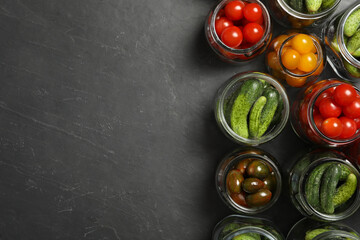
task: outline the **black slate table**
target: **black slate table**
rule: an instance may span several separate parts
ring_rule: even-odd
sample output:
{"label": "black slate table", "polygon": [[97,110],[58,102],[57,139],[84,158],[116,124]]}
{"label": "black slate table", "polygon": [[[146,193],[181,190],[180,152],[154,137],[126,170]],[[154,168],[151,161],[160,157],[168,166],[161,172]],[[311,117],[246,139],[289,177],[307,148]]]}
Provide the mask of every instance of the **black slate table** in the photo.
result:
{"label": "black slate table", "polygon": [[[214,185],[214,174],[216,166],[223,156],[237,147],[220,132],[213,117],[213,98],[218,87],[235,73],[250,70],[265,71],[263,55],[249,65],[236,66],[221,62],[212,51],[205,40],[203,26],[206,15],[215,1],[210,0],[154,1],[136,0],[0,0],[0,173],[0,239],[192,239],[209,240],[214,224],[232,212],[219,200]],[[288,124],[279,137],[261,147],[274,155],[283,166],[294,161],[294,154],[309,148],[297,138]],[[284,194],[274,207],[260,215],[274,220],[284,235],[301,216],[292,205]],[[360,210],[345,222],[359,231]],[[334,77],[334,72],[327,67],[321,78]],[[297,90],[289,89],[289,97],[293,100]],[[344,0],[340,9],[356,1]],[[284,29],[274,24],[275,34]]]}

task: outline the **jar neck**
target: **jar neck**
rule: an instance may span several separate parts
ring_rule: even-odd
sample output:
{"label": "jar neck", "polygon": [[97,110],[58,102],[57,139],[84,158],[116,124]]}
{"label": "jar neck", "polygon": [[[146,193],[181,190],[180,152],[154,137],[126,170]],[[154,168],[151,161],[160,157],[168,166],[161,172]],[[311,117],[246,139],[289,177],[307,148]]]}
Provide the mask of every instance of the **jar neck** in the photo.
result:
{"label": "jar neck", "polygon": [[216,18],[220,10],[224,8],[226,4],[234,0],[223,0],[219,3],[218,3],[213,12],[211,16],[209,29],[210,27],[210,32],[215,42],[222,48],[231,53],[236,54],[246,54],[251,55],[262,47],[264,42],[268,39],[271,34],[271,22],[269,13],[267,10],[265,6],[261,1],[257,0],[246,0],[249,2],[254,2],[256,3],[261,7],[263,15],[264,23],[264,33],[262,37],[257,43],[252,46],[248,48],[242,49],[238,49],[229,47],[222,42],[219,36],[218,36],[216,32],[215,25]]}
{"label": "jar neck", "polygon": [[341,0],[336,0],[336,1],[331,8],[330,8],[325,11],[319,13],[313,14],[308,14],[296,11],[287,4],[285,0],[277,0],[278,3],[282,8],[285,11],[290,15],[297,18],[305,20],[316,20],[321,18],[329,14],[337,7]]}
{"label": "jar neck", "polygon": [[352,233],[340,230],[331,230],[320,234],[316,236],[313,240],[325,240],[338,239],[355,240],[360,240],[359,236],[356,235]]}
{"label": "jar neck", "polygon": [[235,237],[243,234],[247,234],[251,233],[254,234],[258,234],[261,236],[265,237],[265,239],[270,240],[277,240],[277,238],[270,232],[262,228],[254,226],[243,226],[245,227],[241,227],[225,236],[223,240],[231,240]]}
{"label": "jar neck", "polygon": [[346,21],[351,14],[355,11],[359,9],[360,9],[360,4],[355,4],[346,11],[342,16],[337,27],[336,35],[336,39],[339,47],[340,53],[345,60],[346,61],[352,65],[358,68],[360,68],[360,61],[350,54],[346,46],[346,42],[344,36],[344,28]]}

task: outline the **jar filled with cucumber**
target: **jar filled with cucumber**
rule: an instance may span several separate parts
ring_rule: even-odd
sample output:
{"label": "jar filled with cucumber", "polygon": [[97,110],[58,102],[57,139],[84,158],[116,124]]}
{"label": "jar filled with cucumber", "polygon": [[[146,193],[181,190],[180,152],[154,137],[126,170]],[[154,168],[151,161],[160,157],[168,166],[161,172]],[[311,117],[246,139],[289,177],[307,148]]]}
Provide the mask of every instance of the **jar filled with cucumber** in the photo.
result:
{"label": "jar filled with cucumber", "polygon": [[286,27],[291,28],[306,28],[318,27],[322,25],[327,21],[328,21],[338,6],[341,0],[268,0],[266,1],[271,14],[278,23]]}
{"label": "jar filled with cucumber", "polygon": [[290,185],[290,193],[292,201],[295,206],[304,216],[313,218],[318,220],[331,221],[336,221],[344,219],[350,216],[359,208],[360,204],[359,181],[360,175],[357,169],[347,159],[343,153],[332,150],[316,150],[306,154],[297,161],[291,170],[289,175]]}
{"label": "jar filled with cucumber", "polygon": [[234,76],[219,89],[217,95],[215,102],[215,115],[218,125],[227,137],[240,144],[251,145],[258,145],[274,138],[282,131],[288,119],[289,113],[289,101],[286,92],[282,85],[269,75],[258,72],[247,72],[237,74]]}
{"label": "jar filled with cucumber", "polygon": [[286,238],[288,240],[314,240],[312,239],[325,240],[335,239],[342,240],[360,240],[359,234],[355,230],[344,224],[338,222],[334,223],[314,221],[314,220],[307,218],[303,218],[294,225],[289,232]]}
{"label": "jar filled with cucumber", "polygon": [[332,20],[330,22],[327,28],[324,32],[324,37],[327,47],[328,61],[337,75],[342,78],[352,81],[356,81],[360,79],[360,4],[357,3],[344,12],[338,15]]}
{"label": "jar filled with cucumber", "polygon": [[250,147],[239,149],[226,156],[219,164],[216,173],[216,185],[219,195],[226,204],[235,212],[248,214],[256,214],[270,208],[277,200],[281,191],[282,181],[278,163],[270,154],[260,149]]}
{"label": "jar filled with cucumber", "polygon": [[276,229],[273,223],[266,219],[260,218],[256,218],[247,216],[235,215],[231,215],[221,220],[215,227],[212,236],[212,240],[284,240],[284,238],[280,232],[280,231]]}

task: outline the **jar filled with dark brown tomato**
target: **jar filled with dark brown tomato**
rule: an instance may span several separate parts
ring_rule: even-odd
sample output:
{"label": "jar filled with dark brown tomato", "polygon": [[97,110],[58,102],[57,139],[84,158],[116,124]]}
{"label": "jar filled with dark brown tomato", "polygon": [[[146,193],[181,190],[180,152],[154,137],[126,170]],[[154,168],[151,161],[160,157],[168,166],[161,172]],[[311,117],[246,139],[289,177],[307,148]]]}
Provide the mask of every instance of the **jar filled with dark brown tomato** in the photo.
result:
{"label": "jar filled with dark brown tomato", "polygon": [[337,79],[331,79],[318,82],[301,91],[299,95],[293,104],[291,114],[291,124],[296,134],[306,141],[328,147],[336,147],[345,146],[359,139],[360,133],[360,92],[354,85]]}
{"label": "jar filled with dark brown tomato", "polygon": [[248,61],[263,53],[271,39],[271,22],[269,13],[262,2],[257,0],[248,0],[244,1],[240,0],[221,0],[210,12],[205,23],[205,33],[208,43],[218,56],[223,60],[234,63],[239,63]]}
{"label": "jar filled with dark brown tomato", "polygon": [[282,183],[279,165],[273,156],[266,152],[257,148],[250,147],[248,148],[241,148],[226,156],[220,163],[217,168],[216,175],[216,187],[219,194],[223,201],[235,212],[249,214],[256,214],[266,210],[272,206],[277,200],[280,194]]}

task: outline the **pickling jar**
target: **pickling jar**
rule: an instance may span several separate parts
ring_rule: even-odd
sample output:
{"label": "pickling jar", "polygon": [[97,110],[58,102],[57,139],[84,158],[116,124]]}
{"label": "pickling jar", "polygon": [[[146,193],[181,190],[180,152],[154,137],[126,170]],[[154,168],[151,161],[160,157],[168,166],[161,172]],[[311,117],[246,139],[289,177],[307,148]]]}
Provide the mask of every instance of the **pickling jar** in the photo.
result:
{"label": "pickling jar", "polygon": [[336,0],[332,6],[326,10],[315,13],[310,14],[297,11],[288,5],[288,1],[284,0],[266,0],[266,4],[269,9],[271,15],[277,22],[285,27],[290,28],[320,27],[322,25],[327,21],[334,12],[338,6],[341,0]]}
{"label": "pickling jar", "polygon": [[323,240],[337,239],[356,240],[360,240],[359,235],[356,231],[348,226],[338,222],[334,223],[314,221],[313,219],[303,218],[294,225],[289,232],[285,240],[310,240],[314,239]]}
{"label": "pickling jar", "polygon": [[231,215],[226,217],[218,223],[215,227],[212,234],[212,240],[229,240],[242,239],[241,236],[244,237],[248,236],[250,237],[254,237],[254,239],[273,240],[284,240],[284,238],[280,232],[276,228],[273,223],[266,219],[246,216],[236,215]]}
{"label": "pickling jar", "polygon": [[[256,214],[264,211],[270,208],[278,199],[281,193],[282,183],[280,168],[279,164],[273,156],[263,150],[252,147],[244,147],[236,150],[224,157],[217,167],[215,175],[215,183],[218,194],[225,204],[232,210],[238,213],[247,214]],[[242,178],[246,180],[246,168],[250,169],[251,163],[260,163],[267,165],[265,166],[272,172],[260,180],[265,183],[269,177],[270,178],[271,188],[265,186],[256,193],[248,194],[244,192],[244,188],[241,188],[245,182],[238,182],[240,191],[237,193],[232,193],[228,188],[229,180],[228,176],[231,171],[239,171],[238,174],[241,174]],[[251,201],[261,201],[262,196],[260,192],[265,188],[270,190],[266,190],[267,194],[270,191],[270,195],[271,199],[264,204],[255,206],[249,206]],[[259,197],[257,198],[252,198],[252,196]],[[260,166],[260,164],[255,166]],[[240,170],[240,165],[242,166]]]}
{"label": "pickling jar", "polygon": [[[319,150],[314,150],[299,157],[293,166],[290,168],[288,177],[289,191],[292,202],[301,214],[312,219],[326,221],[336,221],[344,219],[352,215],[360,206],[360,183],[359,185],[360,175],[357,169],[346,157],[344,153],[333,150],[327,150],[317,149]],[[317,207],[310,204],[309,202],[310,196],[306,195],[307,191],[307,187],[311,186],[310,190],[316,194],[321,194],[322,188],[323,187],[330,183],[321,178],[325,174],[323,170],[319,170],[319,166],[329,167],[332,164],[337,164],[341,165],[349,170],[348,174],[353,174],[352,177],[356,178],[356,190],[348,200],[339,207],[335,209],[333,213],[325,213]],[[319,171],[315,182],[313,176],[313,171]],[[318,197],[322,195],[313,195]],[[308,183],[306,181],[313,181]]]}
{"label": "pickling jar", "polygon": [[332,19],[327,25],[322,34],[324,40],[326,44],[327,58],[328,62],[335,72],[340,78],[345,79],[352,81],[356,81],[360,80],[360,57],[356,58],[348,51],[347,45],[348,38],[344,35],[345,23],[351,14],[360,8],[360,3],[358,2],[350,7],[344,12],[339,14]]}
{"label": "pickling jar", "polygon": [[[360,136],[360,131],[357,131],[352,137],[343,139],[335,138],[330,138],[324,135],[316,125],[314,119],[315,111],[315,105],[317,102],[318,98],[321,99],[321,94],[327,91],[331,91],[332,88],[344,83],[346,82],[337,79],[329,79],[325,80],[322,80],[314,84],[309,86],[301,91],[296,98],[291,108],[290,122],[294,131],[300,138],[309,143],[320,145],[326,147],[343,147],[348,145],[356,141]],[[354,86],[357,92],[359,93],[359,90]]]}
{"label": "pickling jar", "polygon": [[227,62],[236,63],[243,63],[253,59],[263,53],[271,40],[272,32],[272,28],[270,16],[265,6],[261,1],[257,0],[246,0],[246,2],[253,3],[257,3],[261,7],[264,21],[263,22],[264,28],[264,32],[262,38],[256,43],[250,47],[241,49],[242,48],[233,48],[229,47],[222,42],[220,38],[217,34],[215,28],[215,22],[220,10],[222,10],[225,6],[225,5],[234,0],[222,0],[217,3],[210,11],[206,19],[205,24],[205,35],[208,42],[210,46],[217,55],[223,60]]}

